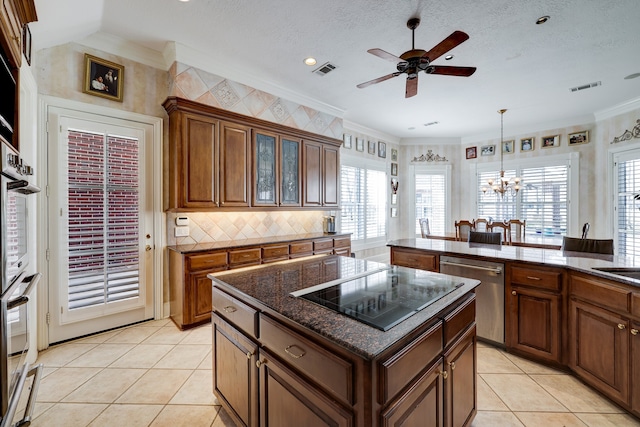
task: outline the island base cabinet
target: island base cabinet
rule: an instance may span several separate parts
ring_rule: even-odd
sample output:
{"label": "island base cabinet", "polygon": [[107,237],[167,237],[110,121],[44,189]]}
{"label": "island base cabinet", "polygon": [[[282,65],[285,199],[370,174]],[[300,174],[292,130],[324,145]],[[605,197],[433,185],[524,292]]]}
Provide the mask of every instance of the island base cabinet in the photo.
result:
{"label": "island base cabinet", "polygon": [[259,353],[259,360],[256,364],[259,368],[260,396],[260,426],[265,427],[322,427],[326,426],[341,427],[349,427],[354,425],[354,417],[352,413],[333,400],[324,395],[318,388],[307,382],[272,356],[266,351],[261,349]]}
{"label": "island base cabinet", "polygon": [[439,358],[414,384],[407,392],[402,395],[386,409],[381,412],[380,427],[444,427],[443,402],[443,379],[445,375],[443,369],[443,359]]}
{"label": "island base cabinet", "polygon": [[476,346],[476,329],[474,324],[444,356],[444,365],[448,376],[444,381],[444,426],[449,427],[461,427],[470,425],[477,413],[477,401],[476,394],[477,386],[476,365],[477,361]]}
{"label": "island base cabinet", "polygon": [[257,358],[257,344],[250,340],[214,313],[212,314],[213,334],[213,391],[216,396],[226,411],[234,420],[238,426],[251,427],[259,427],[258,408],[258,370],[256,366]]}
{"label": "island base cabinet", "polygon": [[632,378],[631,382],[632,386],[631,407],[632,411],[640,418],[640,323],[634,322],[631,327],[631,342]]}
{"label": "island base cabinet", "polygon": [[628,407],[629,401],[629,359],[630,355],[629,342],[629,322],[620,316],[582,301],[570,299],[570,335],[572,339],[570,343],[570,368],[585,381],[611,398]]}

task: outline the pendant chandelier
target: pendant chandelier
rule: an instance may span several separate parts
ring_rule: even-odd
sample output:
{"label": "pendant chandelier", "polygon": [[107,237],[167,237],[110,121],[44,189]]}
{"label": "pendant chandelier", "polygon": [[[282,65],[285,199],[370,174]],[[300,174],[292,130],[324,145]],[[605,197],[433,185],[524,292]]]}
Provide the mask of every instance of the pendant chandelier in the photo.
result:
{"label": "pendant chandelier", "polygon": [[507,109],[502,109],[497,112],[499,112],[501,117],[501,127],[500,144],[499,148],[500,152],[500,176],[497,182],[493,179],[489,179],[487,182],[488,186],[483,186],[482,190],[484,194],[491,188],[496,194],[500,194],[501,198],[504,198],[505,193],[511,193],[514,197],[520,189],[521,177],[505,178],[505,173],[503,165],[503,116]]}

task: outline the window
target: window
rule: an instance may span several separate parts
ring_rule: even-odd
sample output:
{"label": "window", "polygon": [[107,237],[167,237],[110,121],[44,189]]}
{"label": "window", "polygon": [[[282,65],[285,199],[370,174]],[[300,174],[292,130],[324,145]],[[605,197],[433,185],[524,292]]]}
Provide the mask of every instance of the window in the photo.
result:
{"label": "window", "polygon": [[449,217],[448,210],[449,180],[449,170],[447,167],[441,168],[424,168],[416,167],[414,175],[415,177],[415,233],[420,236],[421,232],[418,221],[421,218],[428,218],[431,233],[442,235],[446,232],[447,221]]}
{"label": "window", "polygon": [[377,240],[384,241],[386,237],[386,219],[387,181],[386,172],[382,170],[352,166],[343,163],[341,167],[341,232],[352,233],[352,241],[358,241],[369,243]]}
{"label": "window", "polygon": [[616,197],[615,207],[617,215],[614,220],[616,241],[616,253],[623,256],[640,257],[640,150],[636,149],[614,155],[614,193]]}
{"label": "window", "polygon": [[477,214],[478,218],[486,218],[495,221],[514,219],[523,219],[527,221],[526,234],[563,236],[567,234],[569,218],[571,171],[573,165],[577,171],[577,158],[554,158],[542,164],[537,164],[505,168],[505,179],[519,176],[523,179],[518,196],[506,193],[503,197],[491,190],[487,184],[488,179],[499,180],[499,172],[494,170],[484,170],[478,172],[478,205]]}

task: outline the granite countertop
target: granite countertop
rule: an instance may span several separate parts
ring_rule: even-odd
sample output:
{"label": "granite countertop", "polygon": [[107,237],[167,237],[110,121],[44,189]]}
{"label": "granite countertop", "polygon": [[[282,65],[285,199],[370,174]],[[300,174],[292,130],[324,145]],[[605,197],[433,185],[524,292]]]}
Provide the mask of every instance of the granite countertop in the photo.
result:
{"label": "granite countertop", "polygon": [[240,248],[244,247],[271,244],[276,244],[282,242],[289,242],[322,238],[331,238],[347,236],[352,233],[337,233],[333,234],[319,233],[307,233],[300,234],[276,236],[256,238],[209,242],[194,244],[167,246],[167,249],[183,254],[203,252],[220,249]]}
{"label": "granite countertop", "polygon": [[[340,345],[366,359],[373,359],[385,350],[428,321],[455,301],[469,292],[479,285],[479,281],[466,278],[455,278],[463,284],[454,290],[385,332],[302,298],[293,297],[289,293],[330,281],[347,278],[363,272],[369,272],[390,266],[376,262],[333,255],[319,255],[298,260],[292,260],[260,266],[209,274],[214,286],[225,289],[251,305],[258,306],[262,305]],[[419,272],[440,279],[446,275],[423,271]],[[337,260],[336,268],[322,268]]]}
{"label": "granite countertop", "polygon": [[519,261],[553,266],[564,267],[577,271],[635,286],[640,287],[640,280],[622,276],[598,270],[596,268],[640,268],[640,258],[586,254],[575,254],[568,256],[560,250],[547,249],[502,245],[497,249],[491,245],[475,245],[463,242],[416,238],[414,239],[401,239],[388,242],[387,246],[415,249],[420,249],[437,252],[444,255],[467,255],[497,260]]}

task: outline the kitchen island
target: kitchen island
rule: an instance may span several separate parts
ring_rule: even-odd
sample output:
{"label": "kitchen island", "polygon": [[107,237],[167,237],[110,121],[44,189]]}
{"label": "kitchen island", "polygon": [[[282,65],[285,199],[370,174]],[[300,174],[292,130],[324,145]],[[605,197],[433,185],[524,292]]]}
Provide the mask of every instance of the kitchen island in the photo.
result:
{"label": "kitchen island", "polygon": [[[253,426],[388,426],[402,424],[408,426],[462,426],[470,424],[476,412],[475,288],[479,281],[334,255],[318,256],[208,275],[213,283],[213,393],[238,425]],[[426,302],[400,318],[394,325],[374,327],[357,320],[366,314],[371,316],[397,310],[393,304],[421,298]],[[290,294],[311,287],[319,295],[345,304],[342,313]]]}
{"label": "kitchen island", "polygon": [[[636,416],[640,418],[640,262],[632,257],[600,256],[592,254],[564,253],[559,250],[506,246],[484,245],[429,239],[404,239],[388,242],[392,264],[434,271],[447,266],[446,260],[456,256],[458,265],[468,264],[472,268],[480,262],[500,263],[504,271],[504,287],[501,302],[504,306],[504,345],[507,351],[559,368],[571,370],[576,376],[602,393]],[[486,308],[481,285],[477,292],[477,309],[479,314]],[[479,331],[482,319],[478,318]]]}

